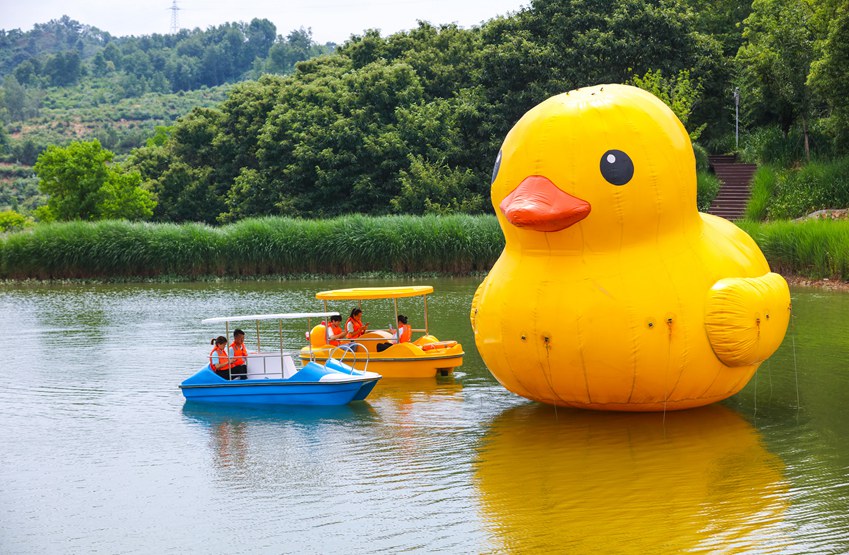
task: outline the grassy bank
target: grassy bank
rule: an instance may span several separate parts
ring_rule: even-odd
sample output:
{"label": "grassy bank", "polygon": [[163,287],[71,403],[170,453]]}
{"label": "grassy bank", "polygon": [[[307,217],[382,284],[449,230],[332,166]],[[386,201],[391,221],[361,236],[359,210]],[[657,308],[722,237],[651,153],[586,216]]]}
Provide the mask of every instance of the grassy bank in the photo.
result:
{"label": "grassy bank", "polygon": [[247,219],[218,229],[195,223],[182,225],[133,223],[120,221],[59,223],[38,226],[31,231],[8,235],[0,241],[0,279],[105,279],[166,276],[186,277],[315,274],[342,274],[373,271],[463,273],[489,270],[503,248],[503,237],[496,220],[490,216],[459,216],[393,216],[385,217],[348,216],[327,220],[302,220],[286,218]]}
{"label": "grassy bank", "polygon": [[[504,247],[503,236],[494,216],[451,216],[400,216],[378,217],[349,216],[328,220],[302,220],[286,218],[248,219],[219,229],[197,224],[151,224],[111,221],[90,223],[78,222],[44,225],[0,238],[0,279],[20,280],[25,279],[54,280],[83,279],[125,280],[167,277],[193,279],[211,276],[241,278],[273,275],[340,274],[377,272],[459,274],[488,271]],[[769,223],[744,222],[740,224],[761,246],[772,268],[782,274],[849,281],[849,221],[812,220],[796,223],[790,221]]]}
{"label": "grassy bank", "polygon": [[768,223],[738,222],[739,226],[752,236],[761,248],[774,271],[787,275],[794,275],[817,279],[827,278],[849,281],[849,220],[826,220],[812,219],[799,222],[781,221]]}

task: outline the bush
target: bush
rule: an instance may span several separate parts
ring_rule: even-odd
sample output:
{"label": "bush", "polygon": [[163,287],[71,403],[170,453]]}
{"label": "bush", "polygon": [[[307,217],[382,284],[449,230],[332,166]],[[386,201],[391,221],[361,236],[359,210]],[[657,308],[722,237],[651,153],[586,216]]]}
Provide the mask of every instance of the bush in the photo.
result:
{"label": "bush", "polygon": [[770,166],[760,166],[754,174],[751,189],[751,196],[746,208],[745,215],[746,219],[754,221],[761,221],[766,219],[769,206],[772,201],[774,192],[776,188],[777,175],[776,169]]}
{"label": "bush", "polygon": [[[788,169],[805,161],[804,136],[800,129],[794,128],[786,135],[776,126],[770,126],[753,130],[741,138],[740,159],[750,163],[769,164]],[[823,121],[817,121],[812,124],[808,134],[812,160],[828,160],[834,156],[834,146]]]}
{"label": "bush", "polygon": [[13,210],[6,210],[4,211],[0,211],[0,233],[21,230],[28,226],[32,225],[32,220],[21,214]]}
{"label": "bush", "polygon": [[697,171],[697,204],[699,212],[707,212],[718,193],[721,183],[714,173],[706,171]]}
{"label": "bush", "polygon": [[798,218],[816,210],[844,208],[849,206],[849,157],[830,162],[811,162],[798,169],[778,171],[774,188],[774,197],[767,209],[767,216],[771,219]]}
{"label": "bush", "polygon": [[692,145],[695,157],[696,163],[696,170],[699,172],[707,172],[709,169],[709,155],[707,150],[701,145],[699,143],[693,142]]}

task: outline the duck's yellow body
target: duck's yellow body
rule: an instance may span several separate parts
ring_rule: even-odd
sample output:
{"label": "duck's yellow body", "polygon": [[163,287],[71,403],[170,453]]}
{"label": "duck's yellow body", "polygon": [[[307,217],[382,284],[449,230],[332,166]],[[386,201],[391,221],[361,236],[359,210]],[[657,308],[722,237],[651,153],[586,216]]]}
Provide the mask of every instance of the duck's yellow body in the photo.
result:
{"label": "duck's yellow body", "polygon": [[652,94],[628,86],[606,85],[573,91],[550,98],[527,113],[507,135],[497,161],[492,186],[492,200],[506,240],[505,250],[475,295],[471,316],[477,346],[489,370],[506,388],[525,397],[547,403],[595,409],[639,411],[674,410],[710,404],[738,392],[781,343],[789,321],[790,297],[786,281],[772,272],[754,240],[728,221],[697,212],[695,164],[690,138],[674,113]]}

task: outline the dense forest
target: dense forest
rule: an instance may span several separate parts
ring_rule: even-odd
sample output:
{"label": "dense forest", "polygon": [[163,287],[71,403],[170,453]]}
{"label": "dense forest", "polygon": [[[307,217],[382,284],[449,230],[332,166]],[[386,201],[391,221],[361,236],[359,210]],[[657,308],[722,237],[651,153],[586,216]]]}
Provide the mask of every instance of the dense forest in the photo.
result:
{"label": "dense forest", "polygon": [[[171,126],[162,126],[118,165],[107,155],[117,174],[91,187],[103,197],[106,183],[137,183],[150,210],[126,212],[157,221],[221,223],[263,215],[323,217],[349,214],[488,212],[489,175],[502,138],[523,113],[552,94],[598,83],[632,83],[652,91],[670,104],[691,132],[702,171],[705,153],[737,152],[745,159],[775,165],[777,187],[792,183],[801,164],[840,164],[849,151],[849,0],[631,0],[613,3],[601,0],[533,0],[527,8],[470,29],[424,23],[410,31],[385,37],[368,30],[337,47],[313,45],[308,32],[299,30],[284,38],[265,20],[223,25],[210,30],[118,39],[80,25],[73,34],[53,33],[27,58],[33,38],[14,30],[0,35],[0,71],[4,71],[4,118],[9,124],[26,109],[30,92],[109,79],[136,94],[189,94],[199,87],[224,86],[221,100],[196,106]],[[849,177],[796,210],[803,211],[849,201]],[[34,217],[57,217],[63,200],[61,186],[48,196],[55,204]],[[98,219],[117,212],[103,209],[59,218]],[[735,90],[739,94],[741,137],[739,148],[735,140]],[[96,149],[115,147],[102,141],[85,149],[95,160],[106,160]],[[23,106],[10,107],[20,96],[9,93],[16,86],[25,90]],[[9,134],[1,135],[0,146],[8,151]],[[74,158],[51,156],[74,165]],[[47,25],[69,25],[64,19]]]}

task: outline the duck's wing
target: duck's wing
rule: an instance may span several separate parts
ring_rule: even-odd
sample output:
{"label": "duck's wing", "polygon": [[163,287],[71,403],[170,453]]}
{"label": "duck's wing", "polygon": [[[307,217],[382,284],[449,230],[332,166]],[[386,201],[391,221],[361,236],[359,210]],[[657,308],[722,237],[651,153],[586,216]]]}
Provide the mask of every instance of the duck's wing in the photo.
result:
{"label": "duck's wing", "polygon": [[789,321],[791,306],[789,288],[783,277],[772,271],[760,277],[750,278],[727,278],[719,280],[709,291],[706,305],[705,324],[708,337],[714,353],[727,366],[745,366],[762,362],[775,352],[783,340]]}

